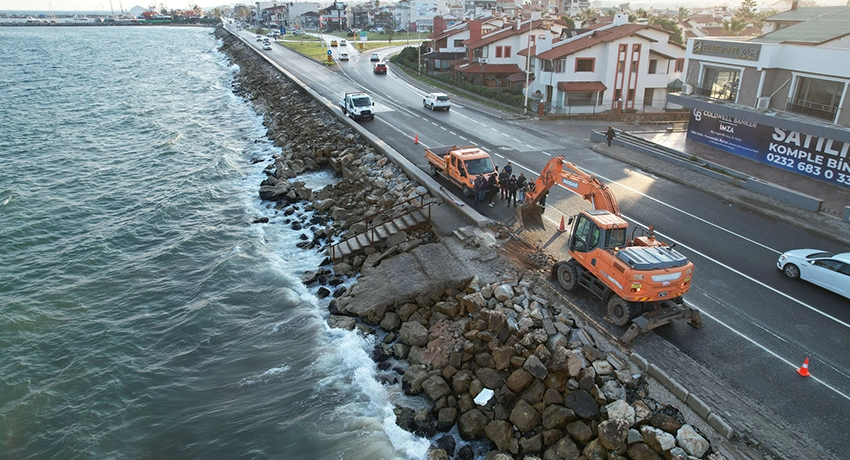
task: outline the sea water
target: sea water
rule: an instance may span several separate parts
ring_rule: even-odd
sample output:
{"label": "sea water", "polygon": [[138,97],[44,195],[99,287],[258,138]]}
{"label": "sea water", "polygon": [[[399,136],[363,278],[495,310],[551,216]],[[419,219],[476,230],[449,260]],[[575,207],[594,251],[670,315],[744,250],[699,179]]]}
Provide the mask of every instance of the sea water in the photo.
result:
{"label": "sea water", "polygon": [[[0,458],[195,459],[275,458],[286,459],[368,459],[423,458],[430,442],[396,428],[392,407],[406,398],[396,387],[379,384],[370,354],[376,338],[326,327],[327,303],[300,282],[300,275],[319,266],[325,255],[296,248],[302,231],[292,230],[285,217],[257,197],[264,169],[279,150],[265,138],[261,115],[230,90],[236,68],[220,53],[211,28],[151,27],[0,27],[0,386]],[[336,179],[328,172],[302,176],[310,188],[320,188]],[[252,224],[258,217],[269,217],[269,224]]]}

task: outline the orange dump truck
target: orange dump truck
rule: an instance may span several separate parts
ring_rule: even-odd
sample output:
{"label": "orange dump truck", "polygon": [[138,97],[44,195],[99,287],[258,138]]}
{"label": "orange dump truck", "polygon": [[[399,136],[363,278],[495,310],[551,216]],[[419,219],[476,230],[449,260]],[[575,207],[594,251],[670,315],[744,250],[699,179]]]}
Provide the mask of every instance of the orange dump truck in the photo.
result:
{"label": "orange dump truck", "polygon": [[475,178],[479,175],[484,175],[488,180],[491,175],[496,175],[495,167],[489,154],[483,149],[473,146],[444,146],[425,149],[425,155],[430,165],[431,174],[435,176],[439,173],[461,188],[464,196],[471,196]]}

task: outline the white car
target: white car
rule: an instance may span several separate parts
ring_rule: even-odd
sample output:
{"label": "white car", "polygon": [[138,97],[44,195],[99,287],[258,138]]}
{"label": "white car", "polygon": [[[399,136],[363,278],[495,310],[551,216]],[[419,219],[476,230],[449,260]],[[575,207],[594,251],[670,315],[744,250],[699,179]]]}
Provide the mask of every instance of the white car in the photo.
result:
{"label": "white car", "polygon": [[270,44],[271,43],[266,43],[263,45],[263,49],[266,50],[271,50],[272,48]]}
{"label": "white car", "polygon": [[427,94],[423,100],[423,106],[426,108],[430,108],[432,111],[438,109],[449,111],[451,107],[451,103],[447,94],[441,93],[431,93]]}
{"label": "white car", "polygon": [[378,53],[371,53],[370,61],[372,62],[376,62],[380,61],[380,57]]}
{"label": "white car", "polygon": [[345,52],[343,52],[339,54],[339,58],[337,58],[341,61],[348,61],[349,59],[349,54]]}
{"label": "white car", "polygon": [[850,253],[835,254],[815,249],[796,249],[784,253],[778,258],[777,266],[788,277],[793,279],[800,278],[850,299]]}
{"label": "white car", "polygon": [[341,47],[342,46],[347,46],[347,43],[345,39],[340,39],[339,43]]}

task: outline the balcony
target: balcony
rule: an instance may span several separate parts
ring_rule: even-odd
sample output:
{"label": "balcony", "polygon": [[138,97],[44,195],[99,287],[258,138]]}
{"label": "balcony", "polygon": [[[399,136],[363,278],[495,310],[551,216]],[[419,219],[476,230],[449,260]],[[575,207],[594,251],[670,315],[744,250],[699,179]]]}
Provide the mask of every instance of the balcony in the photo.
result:
{"label": "balcony", "polygon": [[720,100],[733,102],[737,100],[737,85],[732,85],[726,84],[720,85],[716,84],[711,86],[699,87],[695,87],[693,92],[697,95],[709,98],[710,99]]}
{"label": "balcony", "polygon": [[838,107],[834,106],[817,103],[800,99],[790,99],[786,106],[786,110],[790,112],[813,117],[829,121],[834,121]]}

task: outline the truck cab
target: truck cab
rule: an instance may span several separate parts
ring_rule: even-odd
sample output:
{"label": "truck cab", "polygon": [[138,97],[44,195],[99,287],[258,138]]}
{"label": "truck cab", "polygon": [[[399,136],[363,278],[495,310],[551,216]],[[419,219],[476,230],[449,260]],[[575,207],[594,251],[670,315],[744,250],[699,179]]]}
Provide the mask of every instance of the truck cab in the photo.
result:
{"label": "truck cab", "polygon": [[356,120],[362,120],[366,119],[370,120],[374,119],[374,103],[366,92],[352,92],[350,93],[345,93],[340,100],[340,103],[343,113]]}
{"label": "truck cab", "polygon": [[426,149],[426,159],[430,162],[432,174],[441,173],[452,182],[461,188],[464,195],[469,197],[472,193],[474,180],[479,175],[483,175],[487,178],[492,175],[496,174],[494,165],[490,156],[486,151],[474,146],[461,147],[455,146],[447,146]]}

